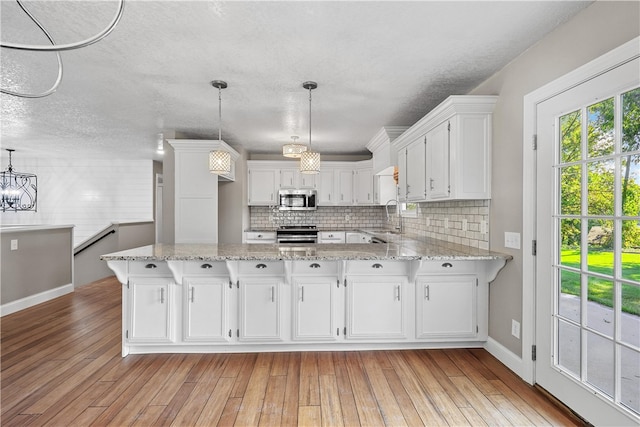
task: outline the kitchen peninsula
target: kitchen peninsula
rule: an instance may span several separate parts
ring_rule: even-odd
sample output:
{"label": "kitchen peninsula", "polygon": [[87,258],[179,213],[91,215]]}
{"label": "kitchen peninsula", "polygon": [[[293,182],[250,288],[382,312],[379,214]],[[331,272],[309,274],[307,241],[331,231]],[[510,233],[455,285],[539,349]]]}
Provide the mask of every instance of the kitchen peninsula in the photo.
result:
{"label": "kitchen peninsula", "polygon": [[509,259],[507,255],[426,238],[411,239],[392,233],[370,231],[371,235],[387,243],[353,244],[315,244],[300,246],[269,244],[200,244],[152,245],[102,256],[122,284],[122,354],[163,353],[394,349],[453,347],[481,347],[488,337],[488,286]]}

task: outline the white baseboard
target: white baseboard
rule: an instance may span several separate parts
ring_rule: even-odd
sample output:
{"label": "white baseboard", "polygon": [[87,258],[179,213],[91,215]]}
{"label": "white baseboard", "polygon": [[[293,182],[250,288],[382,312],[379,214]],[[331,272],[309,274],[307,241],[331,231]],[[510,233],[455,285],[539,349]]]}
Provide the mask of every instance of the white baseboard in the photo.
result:
{"label": "white baseboard", "polygon": [[74,285],[72,283],[33,295],[14,301],[4,304],[0,306],[0,317],[14,313],[27,308],[50,300],[74,291]]}
{"label": "white baseboard", "polygon": [[524,375],[524,367],[522,358],[512,352],[494,339],[490,337],[486,341],[484,348],[506,366],[520,377],[527,381],[528,375]]}

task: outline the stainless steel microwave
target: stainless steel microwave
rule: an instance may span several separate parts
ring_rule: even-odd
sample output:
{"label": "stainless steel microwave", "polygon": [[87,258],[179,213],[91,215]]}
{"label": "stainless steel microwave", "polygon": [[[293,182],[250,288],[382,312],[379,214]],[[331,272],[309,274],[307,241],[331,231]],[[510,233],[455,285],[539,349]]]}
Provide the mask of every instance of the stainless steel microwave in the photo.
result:
{"label": "stainless steel microwave", "polygon": [[317,197],[316,190],[279,190],[278,196],[279,206],[279,210],[287,211],[306,210],[316,210],[317,207],[316,202]]}

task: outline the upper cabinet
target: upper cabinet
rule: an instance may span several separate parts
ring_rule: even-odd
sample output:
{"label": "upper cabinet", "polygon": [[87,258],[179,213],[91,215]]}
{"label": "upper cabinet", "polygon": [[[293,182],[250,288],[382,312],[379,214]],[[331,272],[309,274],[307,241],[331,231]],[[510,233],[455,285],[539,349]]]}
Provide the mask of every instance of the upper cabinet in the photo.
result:
{"label": "upper cabinet", "polygon": [[497,96],[451,96],[395,140],[392,144],[396,151],[399,171],[399,196],[402,201],[418,202],[423,201],[481,199],[489,199],[491,195],[491,123],[492,113]]}

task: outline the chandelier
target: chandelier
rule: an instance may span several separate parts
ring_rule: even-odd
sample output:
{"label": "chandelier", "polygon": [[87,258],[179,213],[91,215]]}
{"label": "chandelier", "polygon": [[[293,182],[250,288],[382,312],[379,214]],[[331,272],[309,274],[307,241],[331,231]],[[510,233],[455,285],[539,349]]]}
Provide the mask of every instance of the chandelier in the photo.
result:
{"label": "chandelier", "polygon": [[[209,153],[209,169],[212,174],[227,174],[231,172],[231,154],[227,151],[218,149]],[[222,117],[221,110],[222,106],[221,95],[221,90],[227,88],[227,83],[220,80],[215,80],[211,82],[212,86],[218,89],[219,107],[219,123],[218,142],[222,141],[221,137]]]}
{"label": "chandelier", "polygon": [[0,172],[0,184],[1,208],[3,212],[8,210],[19,211],[37,211],[37,176],[34,174],[17,172],[13,170],[12,161],[12,153],[15,149],[6,149],[9,153],[9,164],[7,170]]}
{"label": "chandelier", "polygon": [[284,157],[293,158],[300,158],[302,153],[307,150],[306,145],[297,143],[298,136],[291,136],[293,142],[288,144],[283,145],[282,149]]}
{"label": "chandelier", "polygon": [[317,174],[320,170],[320,152],[313,152],[311,145],[312,141],[311,134],[311,103],[312,99],[311,95],[311,91],[317,88],[317,83],[312,81],[303,82],[303,88],[308,89],[309,91],[309,149],[301,153],[300,160],[300,172],[306,174]]}

